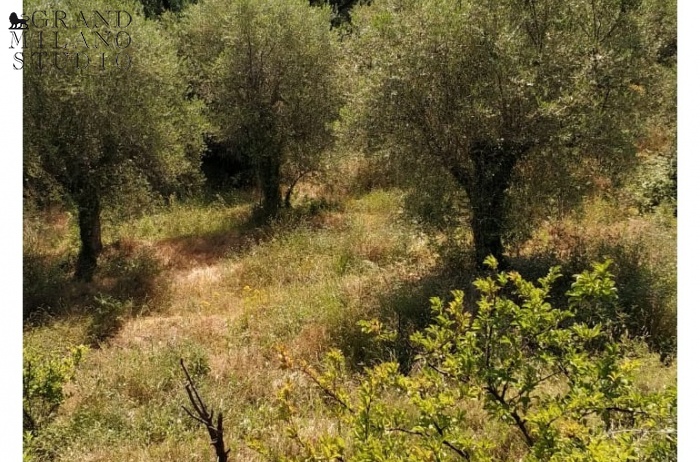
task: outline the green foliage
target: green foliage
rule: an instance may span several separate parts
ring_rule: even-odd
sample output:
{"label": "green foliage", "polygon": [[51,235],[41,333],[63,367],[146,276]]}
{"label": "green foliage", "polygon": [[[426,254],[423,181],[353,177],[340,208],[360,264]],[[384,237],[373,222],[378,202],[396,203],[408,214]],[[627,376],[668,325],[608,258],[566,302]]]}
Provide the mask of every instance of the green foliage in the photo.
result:
{"label": "green foliage", "polygon": [[[562,265],[564,274],[579,274],[586,270],[586,262],[610,259],[614,262],[610,268],[617,276],[615,282],[619,302],[596,315],[597,321],[616,325],[617,334],[628,333],[632,338],[642,339],[665,359],[670,359],[675,355],[677,339],[676,324],[677,284],[675,219],[658,211],[643,218],[631,215],[621,219],[620,206],[598,200],[585,205],[584,211],[574,221],[568,220],[555,221],[540,230],[540,234],[527,244],[528,259],[532,261],[539,259],[548,262],[557,262]],[[593,313],[589,312],[579,320],[586,322]]]}
{"label": "green foliage", "polygon": [[56,417],[59,408],[64,402],[67,396],[64,388],[67,383],[73,380],[77,368],[88,348],[82,345],[70,349],[66,355],[43,355],[33,350],[24,350],[23,375],[23,429],[26,436],[31,438],[24,443],[29,444],[34,437]]}
{"label": "green foliage", "polygon": [[[31,441],[30,453],[35,461],[76,460],[91,452],[107,450],[116,459],[133,460],[132,456],[120,457],[120,451],[141,451],[146,447],[157,445],[167,441],[191,441],[197,433],[197,423],[189,420],[183,413],[179,396],[182,392],[178,358],[183,357],[191,365],[190,371],[196,379],[204,381],[210,372],[209,354],[201,345],[188,341],[182,341],[131,350],[110,351],[106,346],[100,351],[114,357],[105,365],[102,354],[92,354],[86,358],[71,386],[72,394],[70,412],[64,412]],[[193,441],[192,448],[198,446]]]}
{"label": "green foliage", "polygon": [[54,261],[30,251],[23,253],[23,317],[26,319],[38,310],[50,311],[57,308],[60,304],[65,286],[69,280],[69,276],[64,268],[66,262]]}
{"label": "green foliage", "polygon": [[103,275],[111,284],[106,288],[112,296],[126,303],[132,304],[132,309],[126,314],[137,315],[152,313],[166,306],[170,300],[170,283],[164,275],[165,266],[153,250],[146,247],[129,248],[128,243],[125,245],[115,244],[117,250],[114,254],[106,256],[103,268],[99,274]]}
{"label": "green foliage", "polygon": [[181,46],[191,71],[194,89],[205,101],[218,139],[250,159],[255,167],[262,192],[264,212],[275,215],[281,202],[280,184],[285,183],[290,189],[304,175],[319,168],[322,153],[332,142],[330,123],[336,118],[339,100],[335,85],[335,46],[328,24],[329,8],[311,8],[307,2],[299,0],[285,2],[240,0],[234,2],[213,0],[191,8],[185,15]]}
{"label": "green foliage", "polygon": [[[203,147],[202,134],[205,124],[201,116],[202,105],[196,99],[186,98],[186,82],[182,75],[174,42],[157,22],[145,20],[136,4],[130,1],[103,0],[98,2],[71,0],[60,7],[77,17],[76,11],[129,11],[133,20],[124,30],[115,30],[118,26],[101,24],[96,27],[71,27],[60,38],[71,61],[56,51],[53,60],[46,58],[41,62],[41,53],[26,51],[24,67],[24,164],[27,186],[30,190],[49,183],[58,188],[65,201],[77,208],[82,246],[77,265],[76,276],[89,281],[97,264],[97,258],[102,249],[100,220],[103,208],[113,205],[143,206],[146,197],[155,194],[168,195],[188,191],[201,180],[197,168]],[[50,1],[35,0],[24,6],[31,11],[53,10]],[[24,32],[29,43],[40,43],[41,28],[31,28]],[[112,39],[106,44],[86,47],[86,43],[96,40],[96,33]],[[118,45],[115,38],[118,32],[126,34]]]}
{"label": "green foliage", "polygon": [[[343,70],[354,77],[348,88],[349,105],[342,112],[344,138],[368,151],[380,153],[399,168],[421,196],[434,197],[434,207],[414,207],[424,218],[440,223],[456,209],[445,205],[455,201],[461,217],[469,218],[479,264],[489,252],[501,257],[507,210],[505,199],[511,187],[525,181],[535,187],[518,186],[516,194],[539,189],[544,174],[554,173],[556,179],[546,182],[547,195],[556,198],[558,190],[580,199],[582,190],[571,190],[571,184],[586,185],[594,175],[617,178],[634,163],[634,142],[656,101],[645,92],[658,81],[657,44],[649,36],[651,27],[649,17],[650,2],[559,2],[546,0],[526,3],[506,1],[489,2],[436,0],[424,2],[386,0],[353,10],[355,32],[346,42],[348,59]],[[552,171],[532,167],[554,161]],[[659,21],[672,21],[659,12]],[[470,214],[463,210],[466,197]],[[531,218],[542,218],[541,211]]]}
{"label": "green foliage", "polygon": [[368,4],[370,0],[310,0],[309,4],[318,6],[323,5],[330,5],[332,9],[331,25],[334,27],[339,27],[350,22],[351,20],[351,10],[355,4]]}
{"label": "green foliage", "polygon": [[641,162],[632,179],[630,187],[635,202],[641,213],[648,213],[662,205],[672,208],[675,216],[677,188],[677,109],[676,30],[675,15],[677,2],[657,0],[647,5],[646,15],[649,26],[646,30],[647,40],[655,49],[660,63],[658,70],[660,77],[657,84],[648,89],[648,98],[654,101],[654,111],[648,115],[645,135],[637,145]]}
{"label": "green foliage", "polygon": [[[675,253],[671,250],[669,255],[664,255],[656,261],[650,261],[648,242],[640,243],[632,243],[628,241],[621,244],[602,246],[598,253],[610,256],[616,261],[616,270],[621,275],[618,279],[620,300],[620,312],[616,317],[625,319],[625,326],[631,336],[644,339],[654,351],[660,352],[663,360],[674,358],[677,352],[677,269],[675,263]],[[667,243],[668,247],[675,245],[674,241]],[[660,239],[660,235],[650,239]]]}
{"label": "green foliage", "polygon": [[630,188],[635,202],[640,212],[649,214],[654,211],[657,207],[666,206],[671,208],[675,217],[677,210],[677,160],[674,152],[672,157],[661,155],[652,156],[644,160],[640,166]]}
{"label": "green foliage", "polygon": [[[324,393],[338,420],[336,429],[310,439],[305,437],[293,400],[294,394],[290,383],[280,392],[281,418],[288,423],[288,436],[297,442],[299,453],[281,460],[494,460],[496,446],[471,420],[475,404],[485,411],[490,423],[507,432],[509,427],[519,434],[521,461],[581,461],[674,460],[676,441],[675,431],[676,393],[674,386],[660,393],[644,393],[633,385],[632,376],[637,364],[622,344],[614,342],[605,324],[576,322],[576,313],[596,313],[616,299],[615,284],[608,270],[609,262],[595,265],[577,277],[569,292],[569,307],[557,308],[548,303],[549,292],[560,274],[556,267],[535,283],[524,280],[517,272],[496,272],[496,259],[490,258],[484,263],[493,270],[491,275],[474,281],[480,297],[473,311],[464,308],[462,291],[455,291],[449,304],[436,298],[431,300],[434,324],[411,337],[419,351],[412,373],[402,376],[395,362],[385,362],[366,369],[366,375],[354,386],[347,386],[344,358],[337,350],[329,354],[320,373],[304,362],[294,362],[282,351],[284,364],[303,373]],[[364,323],[365,329],[377,331],[378,323]],[[265,453],[264,445],[255,446]]]}
{"label": "green foliage", "polygon": [[582,321],[591,326],[604,325],[610,331],[616,330],[614,326],[618,320],[623,325],[625,321],[616,319],[618,304],[617,290],[613,276],[609,271],[612,261],[608,259],[605,263],[593,263],[591,270],[586,270],[575,276],[576,278],[567,294],[570,306],[575,307],[575,313],[577,320]]}
{"label": "green foliage", "polygon": [[[128,47],[118,50],[132,57],[131,66],[112,66],[102,70],[94,64],[84,72],[68,66],[63,71],[47,64],[42,69],[33,62],[26,63],[24,109],[25,169],[38,167],[56,180],[68,195],[74,199],[86,190],[94,190],[105,202],[116,201],[129,202],[129,193],[145,189],[168,194],[177,190],[194,177],[202,148],[200,108],[199,102],[184,99],[186,88],[178,64],[174,43],[155,22],[145,21],[131,2],[108,1],[83,3],[73,0],[63,8],[104,11],[118,7],[132,12],[133,20],[126,30],[133,39]],[[69,50],[79,50],[82,42],[79,33],[63,35]],[[48,9],[47,3],[38,0],[28,3],[27,8],[33,10]],[[99,32],[111,36],[115,32],[103,25]],[[115,49],[102,50],[113,58]]]}
{"label": "green foliage", "polygon": [[165,278],[163,262],[151,247],[140,246],[127,238],[110,244],[103,253],[100,269],[96,272],[93,284],[87,285],[71,278],[71,269],[75,262],[74,254],[76,237],[72,231],[76,225],[70,214],[59,214],[59,218],[53,218],[42,224],[39,214],[25,219],[24,228],[25,237],[23,257],[23,294],[24,320],[36,325],[49,321],[52,316],[82,312],[93,318],[87,341],[94,342],[101,340],[115,332],[120,323],[119,319],[155,312],[167,305],[170,300],[170,282]]}
{"label": "green foliage", "polygon": [[198,0],[139,0],[143,5],[143,9],[144,13],[147,18],[157,18],[165,12],[170,10],[174,13],[181,13],[185,8],[191,4],[196,4]]}
{"label": "green foliage", "polygon": [[124,318],[132,308],[132,301],[125,302],[115,299],[109,296],[100,295],[95,297],[94,302],[94,307],[92,311],[92,320],[87,334],[94,345],[98,345],[102,341],[116,333],[122,325]]}

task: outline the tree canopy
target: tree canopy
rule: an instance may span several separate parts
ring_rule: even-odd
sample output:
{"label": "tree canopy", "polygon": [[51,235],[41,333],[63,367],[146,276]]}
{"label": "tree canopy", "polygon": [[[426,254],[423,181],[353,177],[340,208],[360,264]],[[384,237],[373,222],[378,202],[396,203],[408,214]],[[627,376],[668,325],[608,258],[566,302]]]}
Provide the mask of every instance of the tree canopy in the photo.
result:
{"label": "tree canopy", "polygon": [[206,102],[217,139],[225,141],[233,150],[245,152],[255,167],[263,199],[263,210],[266,216],[275,216],[281,203],[281,183],[286,183],[291,188],[300,177],[317,167],[320,155],[332,142],[331,124],[336,118],[339,102],[335,84],[335,46],[328,22],[330,12],[329,8],[311,8],[306,1],[296,0],[287,2],[239,0],[232,2],[213,0],[192,7],[186,13],[182,51],[190,66],[195,90]]}
{"label": "tree canopy", "polygon": [[[60,69],[50,61],[26,60],[24,72],[24,126],[25,170],[28,182],[53,185],[77,208],[81,241],[76,276],[91,280],[102,245],[100,215],[105,205],[130,202],[136,194],[153,193],[170,194],[197,180],[199,156],[203,148],[201,106],[194,100],[185,98],[186,85],[179,68],[175,45],[154,22],[147,21],[137,13],[140,9],[134,4],[125,6],[121,1],[121,8],[132,13],[133,21],[123,30],[112,24],[88,29],[66,29],[60,39],[73,54],[70,63]],[[112,36],[121,30],[130,34],[129,45],[122,48],[105,44],[96,49],[84,47],[81,33]],[[75,2],[70,7],[86,11],[115,9],[115,2]],[[29,7],[35,10],[50,9],[40,2],[30,2]],[[31,28],[28,33],[37,35],[41,30]],[[106,63],[102,69],[102,52],[106,55]]]}
{"label": "tree canopy", "polygon": [[[490,253],[502,260],[508,193],[520,164],[543,156],[558,166],[557,175],[573,177],[594,167],[611,174],[633,163],[635,136],[639,135],[644,107],[652,102],[644,96],[654,85],[654,69],[657,65],[658,43],[650,39],[645,28],[655,2],[610,0],[594,2],[558,2],[549,0],[480,2],[444,0],[414,1],[385,0],[354,9],[355,33],[350,45],[348,72],[356,72],[356,87],[351,93],[352,106],[345,113],[346,129],[352,138],[363,140],[365,147],[387,153],[407,172],[419,172],[419,183],[425,182],[425,172],[435,172],[435,167],[462,192],[470,210],[469,222],[479,263]],[[542,182],[541,172],[537,172],[528,180]]]}

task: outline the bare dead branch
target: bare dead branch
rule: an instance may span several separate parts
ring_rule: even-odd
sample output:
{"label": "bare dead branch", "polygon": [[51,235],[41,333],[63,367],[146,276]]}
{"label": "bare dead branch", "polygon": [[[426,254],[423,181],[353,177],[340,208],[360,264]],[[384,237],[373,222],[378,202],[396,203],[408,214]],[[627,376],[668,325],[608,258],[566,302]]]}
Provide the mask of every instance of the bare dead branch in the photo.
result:
{"label": "bare dead branch", "polygon": [[224,441],[223,416],[221,412],[218,413],[216,426],[213,421],[214,411],[208,409],[197,389],[195,384],[186,367],[181,357],[180,364],[187,380],[185,387],[190,402],[194,411],[192,411],[183,406],[186,413],[194,420],[205,426],[207,430],[216,455],[216,462],[228,462],[228,455],[230,451],[226,449]]}

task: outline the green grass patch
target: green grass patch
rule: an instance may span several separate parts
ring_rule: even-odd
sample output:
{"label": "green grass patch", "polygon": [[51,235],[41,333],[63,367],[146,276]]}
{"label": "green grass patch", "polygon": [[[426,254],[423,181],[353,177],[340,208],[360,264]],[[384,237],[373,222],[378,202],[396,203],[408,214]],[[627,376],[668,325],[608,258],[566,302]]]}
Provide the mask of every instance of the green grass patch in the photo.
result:
{"label": "green grass patch", "polygon": [[[250,220],[254,204],[243,197],[169,205],[151,214],[115,224],[106,235],[107,249],[93,286],[78,286],[70,282],[71,256],[76,251],[72,217],[41,225],[24,221],[39,259],[28,262],[36,267],[32,296],[61,294],[62,310],[48,313],[25,329],[25,348],[59,354],[83,342],[95,346],[78,366],[65,403],[31,446],[36,461],[107,462],[165,460],[200,461],[212,458],[205,430],[181,410],[187,402],[178,359],[183,356],[208,404],[224,413],[227,442],[234,460],[264,460],[246,445],[251,438],[260,437],[278,455],[295,452],[279,421],[277,392],[287,380],[301,386],[300,377],[280,367],[276,347],[283,345],[297,357],[315,364],[331,346],[343,349],[349,361],[349,374],[355,378],[365,366],[387,359],[409,360],[413,354],[407,336],[427,323],[431,295],[447,296],[450,289],[467,288],[472,276],[439,257],[427,238],[403,220],[401,191],[375,191],[328,206],[312,200],[284,213],[279,220],[255,228]],[[647,219],[611,220],[608,205],[597,203],[586,214],[543,226],[520,250],[520,258],[536,270],[535,256],[565,264],[564,271],[575,271],[577,262],[605,254],[617,259],[619,295],[633,301],[642,313],[665,313],[663,319],[673,319],[672,292],[664,292],[676,278],[671,267],[675,224]],[[476,404],[470,409],[468,426],[494,442],[493,454],[500,460],[523,456],[518,437],[489,422]],[[304,411],[301,425],[309,438],[327,431],[335,424],[322,396],[309,387],[300,387],[295,398]],[[642,388],[657,390],[675,383],[675,367],[661,365],[658,355],[643,351],[638,356],[645,366],[635,378]],[[375,343],[356,323],[374,317],[400,333],[393,344]]]}

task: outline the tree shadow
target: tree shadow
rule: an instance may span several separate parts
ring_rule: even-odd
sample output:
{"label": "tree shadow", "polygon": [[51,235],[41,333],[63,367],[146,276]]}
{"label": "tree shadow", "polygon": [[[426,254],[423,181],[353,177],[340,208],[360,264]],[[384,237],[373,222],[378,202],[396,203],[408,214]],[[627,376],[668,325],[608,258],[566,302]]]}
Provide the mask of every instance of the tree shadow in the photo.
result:
{"label": "tree shadow", "polygon": [[31,250],[25,251],[23,266],[23,318],[26,326],[47,325],[62,318],[77,316],[88,319],[87,341],[95,346],[116,334],[125,320],[131,317],[147,315],[161,311],[169,305],[172,299],[171,284],[175,273],[214,264],[225,259],[246,254],[253,248],[286,233],[292,232],[300,226],[322,226],[324,208],[303,208],[286,210],[276,220],[267,220],[254,213],[233,219],[217,230],[207,233],[172,237],[151,243],[125,239],[107,245],[99,258],[98,268],[91,283],[73,278],[76,255],[70,252],[59,254],[41,254]]}
{"label": "tree shadow", "polygon": [[669,262],[657,261],[648,255],[644,240],[626,239],[609,239],[600,241],[582,242],[573,252],[563,255],[557,255],[552,252],[543,252],[513,260],[513,268],[529,280],[534,280],[545,275],[551,266],[560,266],[562,276],[553,287],[550,293],[550,303],[555,306],[568,307],[568,291],[577,274],[589,270],[593,262],[613,261],[610,270],[614,277],[618,300],[616,312],[617,319],[611,321],[617,323],[626,335],[644,341],[652,351],[660,354],[662,361],[670,360],[677,354],[676,284],[675,267],[670,267]]}
{"label": "tree shadow", "polygon": [[[517,271],[526,280],[534,282],[547,275],[552,267],[560,266],[562,276],[551,287],[549,301],[554,307],[567,308],[569,302],[567,294],[576,275],[590,268],[592,263],[611,258],[613,262],[612,270],[618,291],[620,318],[624,320],[624,331],[633,338],[643,340],[653,351],[661,354],[661,359],[671,359],[675,356],[676,340],[675,310],[670,311],[668,302],[673,300],[674,283],[662,279],[661,268],[653,268],[635,245],[609,242],[579,249],[566,255],[545,251],[525,256],[510,256],[502,269],[506,271]],[[463,290],[465,309],[474,311],[480,295],[473,284],[475,279],[487,275],[488,271],[475,269],[471,263],[472,259],[466,253],[464,258],[447,260],[419,278],[392,284],[389,290],[378,294],[378,308],[373,313],[383,326],[396,334],[393,340],[379,340],[374,336],[363,332],[360,326],[349,327],[339,339],[339,347],[358,368],[388,360],[396,360],[404,373],[410,372],[417,351],[410,339],[412,334],[429,326],[433,321],[430,299],[436,297],[444,301],[450,300],[452,290]]]}
{"label": "tree shadow", "polygon": [[323,201],[313,201],[299,207],[283,209],[277,217],[270,218],[261,213],[260,209],[254,207],[252,211],[244,217],[233,219],[220,229],[208,233],[179,236],[160,240],[153,245],[167,269],[186,270],[196,267],[214,265],[220,260],[243,255],[251,249],[275,238],[293,232],[300,227],[319,228],[324,226],[324,212],[335,209],[335,205]]}
{"label": "tree shadow", "polygon": [[91,283],[73,278],[76,256],[71,254],[59,255],[39,255],[25,251],[23,267],[24,284],[23,291],[23,317],[26,326],[36,326],[47,325],[59,319],[76,316],[88,319],[86,341],[96,346],[117,332],[124,319],[131,316],[144,315],[158,311],[168,304],[170,295],[169,285],[164,267],[149,248],[117,243],[105,247],[100,259],[100,265]]}
{"label": "tree shadow", "polygon": [[433,319],[431,307],[431,298],[436,297],[443,300],[451,299],[451,293],[455,290],[462,290],[465,295],[465,306],[470,306],[476,301],[477,293],[472,283],[478,273],[468,258],[460,262],[455,260],[446,261],[419,276],[385,284],[386,290],[378,289],[375,295],[376,303],[370,316],[381,322],[384,330],[396,334],[392,340],[378,339],[373,335],[363,332],[362,327],[356,324],[359,319],[354,319],[346,323],[345,332],[338,337],[338,346],[350,360],[348,364],[355,364],[358,368],[389,360],[398,361],[401,372],[408,373],[413,365],[414,356],[418,353],[410,339],[412,334],[429,326]]}
{"label": "tree shadow", "polygon": [[244,253],[254,246],[262,243],[270,237],[266,230],[258,229],[244,230],[234,229],[232,230],[221,230],[200,235],[179,236],[158,241],[154,246],[160,258],[168,269],[185,270],[202,266],[207,266],[215,264],[219,261],[235,255]]}

